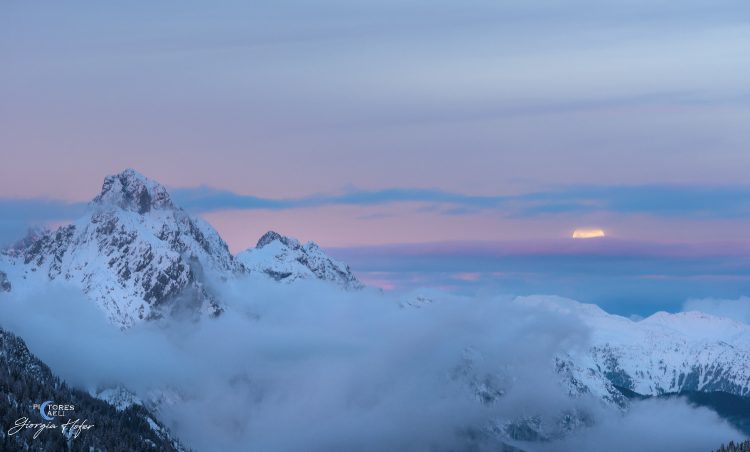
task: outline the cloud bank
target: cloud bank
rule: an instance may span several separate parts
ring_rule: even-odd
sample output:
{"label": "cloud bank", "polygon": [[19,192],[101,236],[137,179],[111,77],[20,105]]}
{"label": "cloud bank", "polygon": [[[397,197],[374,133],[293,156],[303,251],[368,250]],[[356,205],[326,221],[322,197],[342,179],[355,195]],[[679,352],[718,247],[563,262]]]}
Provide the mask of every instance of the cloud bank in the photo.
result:
{"label": "cloud bank", "polygon": [[639,451],[644,452],[658,452],[666,450],[681,451],[711,451],[729,442],[728,438],[735,438],[737,434],[709,409],[688,407],[683,400],[655,400],[651,399],[633,404],[625,416],[609,415],[600,419],[594,427],[577,432],[558,443],[529,448],[530,451],[548,452],[559,451],[594,452],[605,450],[615,452]]}
{"label": "cloud bank", "polygon": [[[191,211],[201,213],[225,210],[283,210],[332,206],[373,206],[412,202],[429,204],[435,212],[447,215],[464,215],[491,210],[513,217],[533,217],[552,214],[589,214],[594,213],[645,214],[657,216],[725,219],[744,218],[750,213],[750,187],[739,185],[652,185],[613,186],[599,185],[572,186],[514,195],[473,195],[437,189],[395,187],[376,190],[366,190],[351,188],[339,193],[317,194],[288,198],[273,198],[239,194],[231,191],[206,187],[176,188],[172,190],[174,201]],[[40,198],[26,199],[0,198],[0,208],[11,218],[41,220],[55,220],[77,217],[85,208],[85,203]]]}
{"label": "cloud bank", "polygon": [[[323,451],[328,450],[497,450],[502,440],[490,431],[501,422],[539,416],[542,430],[553,433],[561,412],[585,412],[594,422],[570,437],[542,443],[506,438],[502,441],[530,450],[596,450],[603,445],[631,450],[656,450],[684,444],[682,450],[704,451],[730,439],[743,437],[713,415],[677,401],[638,403],[625,415],[588,398],[570,399],[561,388],[552,364],[555,355],[587,346],[588,330],[577,318],[512,302],[512,297],[466,298],[432,292],[435,301],[415,307],[404,303],[414,297],[370,292],[346,293],[316,283],[288,286],[257,281],[243,281],[220,286],[228,312],[216,320],[155,322],[122,333],[107,325],[99,311],[79,294],[57,287],[0,296],[0,325],[20,334],[34,351],[68,382],[88,388],[122,383],[145,399],[157,392],[172,401],[160,404],[160,417],[189,445],[199,450]],[[479,387],[493,402],[480,403]]]}
{"label": "cloud bank", "polygon": [[688,311],[699,311],[722,317],[730,318],[740,322],[750,324],[750,297],[742,297],[735,299],[721,299],[715,298],[693,299],[687,301],[683,306],[683,310]]}

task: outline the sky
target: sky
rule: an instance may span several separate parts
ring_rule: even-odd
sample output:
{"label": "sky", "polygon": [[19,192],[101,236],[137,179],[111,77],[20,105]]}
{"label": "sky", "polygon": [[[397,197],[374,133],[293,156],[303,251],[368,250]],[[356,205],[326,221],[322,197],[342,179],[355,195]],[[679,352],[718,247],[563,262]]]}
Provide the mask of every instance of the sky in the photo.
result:
{"label": "sky", "polygon": [[[548,291],[599,302],[619,312],[636,314],[679,305],[689,296],[730,298],[745,295],[749,273],[744,259],[750,222],[749,182],[750,58],[750,8],[745,1],[574,0],[570,1],[366,1],[148,2],[140,0],[115,5],[96,2],[10,2],[0,4],[0,153],[0,235],[15,235],[30,223],[58,223],[71,219],[99,191],[104,176],[131,167],[167,185],[180,204],[214,224],[234,252],[250,247],[268,229],[319,243],[350,263],[362,278],[386,288],[415,284],[478,288],[522,292]],[[609,236],[597,253],[568,242],[573,230],[584,227],[602,228]]]}

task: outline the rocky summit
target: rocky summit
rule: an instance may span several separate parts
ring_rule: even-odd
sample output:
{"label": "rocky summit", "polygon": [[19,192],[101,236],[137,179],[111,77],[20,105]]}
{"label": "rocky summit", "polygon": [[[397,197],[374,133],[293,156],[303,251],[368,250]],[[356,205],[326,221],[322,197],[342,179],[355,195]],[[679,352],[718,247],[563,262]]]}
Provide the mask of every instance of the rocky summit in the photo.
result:
{"label": "rocky summit", "polygon": [[132,170],[106,177],[101,191],[90,204],[85,215],[77,220],[54,231],[35,232],[4,253],[0,260],[0,266],[12,280],[32,283],[40,279],[58,281],[78,287],[102,308],[111,322],[123,328],[129,327],[140,321],[157,318],[174,311],[187,312],[191,315],[217,315],[223,310],[220,303],[210,289],[208,283],[211,278],[228,278],[242,273],[243,269],[230,253],[226,244],[215,230],[203,220],[193,217],[172,203],[168,191],[161,185]]}

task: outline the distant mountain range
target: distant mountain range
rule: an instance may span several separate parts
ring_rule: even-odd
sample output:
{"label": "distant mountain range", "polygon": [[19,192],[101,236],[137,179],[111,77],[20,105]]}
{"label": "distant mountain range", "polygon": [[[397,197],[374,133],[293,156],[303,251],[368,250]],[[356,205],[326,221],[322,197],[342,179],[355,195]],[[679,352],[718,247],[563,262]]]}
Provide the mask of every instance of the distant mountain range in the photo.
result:
{"label": "distant mountain range", "polygon": [[586,352],[569,356],[583,372],[576,377],[585,382],[588,375],[600,375],[617,387],[626,389],[638,394],[651,396],[692,391],[720,391],[744,397],[750,395],[750,326],[730,319],[713,316],[699,312],[684,312],[674,314],[659,312],[645,319],[636,321],[607,313],[596,306],[554,297],[521,297],[517,301],[579,317],[591,330],[590,347]]}
{"label": "distant mountain range", "polygon": [[[588,347],[556,355],[553,364],[562,388],[572,400],[590,396],[616,411],[627,411],[633,402],[650,398],[685,397],[689,404],[711,408],[738,429],[750,436],[750,326],[729,319],[711,316],[700,312],[669,313],[661,312],[639,321],[609,314],[596,306],[552,296],[516,297],[512,303],[575,317],[589,328]],[[493,432],[503,441],[547,441],[562,437],[571,431],[595,421],[587,410],[561,411],[555,419],[543,419],[535,415],[500,420]],[[470,386],[478,402],[491,406],[500,400],[512,389],[514,374],[477,374],[474,368],[486,358],[480,354],[468,353],[457,373],[459,379]]]}

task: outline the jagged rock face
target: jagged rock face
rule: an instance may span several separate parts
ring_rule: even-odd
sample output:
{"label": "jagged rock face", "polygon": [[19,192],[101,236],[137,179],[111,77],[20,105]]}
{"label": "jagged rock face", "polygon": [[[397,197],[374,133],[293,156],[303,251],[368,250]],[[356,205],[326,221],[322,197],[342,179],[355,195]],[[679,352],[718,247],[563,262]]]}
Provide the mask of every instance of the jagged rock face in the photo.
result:
{"label": "jagged rock face", "polygon": [[299,242],[295,239],[284,236],[274,231],[268,231],[258,240],[256,244],[256,248],[259,249],[264,247],[270,244],[275,241],[278,241],[287,246],[292,247],[299,247]]}
{"label": "jagged rock face", "polygon": [[[583,382],[575,376],[580,371],[570,359],[556,358],[553,364],[560,390],[569,397],[571,402],[568,407],[562,407],[558,412],[542,410],[536,413],[532,407],[520,414],[510,417],[507,413],[491,419],[483,430],[487,437],[483,439],[485,444],[490,444],[493,439],[505,445],[509,441],[547,441],[559,439],[576,429],[594,424],[594,414],[587,408],[589,403],[601,403],[605,406],[618,410],[626,409],[628,402],[622,394],[601,376],[592,374]],[[481,363],[488,358],[474,348],[466,348],[459,364],[450,372],[449,377],[457,383],[465,387],[476,401],[490,408],[494,405],[502,405],[506,397],[513,393],[518,378],[511,370],[498,367],[491,371]],[[583,397],[587,403],[576,403]],[[498,450],[505,450],[501,446]]]}
{"label": "jagged rock face", "polygon": [[560,376],[562,384],[567,390],[568,395],[574,398],[577,398],[589,395],[605,403],[606,405],[623,409],[627,407],[628,401],[626,397],[617,389],[616,385],[600,372],[594,369],[582,367],[572,356],[559,356],[555,358],[555,371]]}
{"label": "jagged rock face", "polygon": [[237,255],[237,259],[243,264],[248,271],[263,274],[278,281],[290,282],[302,279],[316,279],[333,283],[347,289],[360,289],[364,287],[360,281],[355,277],[348,266],[327,256],[314,241],[301,246],[299,241],[293,238],[283,236],[273,231],[269,231],[258,240],[256,247],[247,250]]}
{"label": "jagged rock face", "polygon": [[158,183],[147,179],[133,170],[129,169],[119,174],[106,177],[100,194],[94,199],[94,203],[106,206],[117,206],[122,209],[144,214],[153,209],[174,209],[174,206],[166,189]]}
{"label": "jagged rock face", "polygon": [[106,177],[101,193],[93,200],[86,215],[74,223],[40,235],[13,249],[11,257],[18,261],[24,277],[32,273],[43,273],[51,280],[63,281],[78,286],[101,307],[113,324],[126,328],[140,321],[159,317],[176,310],[188,310],[196,314],[217,315],[223,309],[207,285],[208,275],[226,278],[242,272],[242,268],[229,252],[228,247],[211,226],[174,206],[165,188],[132,170]]}
{"label": "jagged rock face", "polygon": [[0,292],[10,292],[11,290],[12,286],[5,272],[0,271]]}

